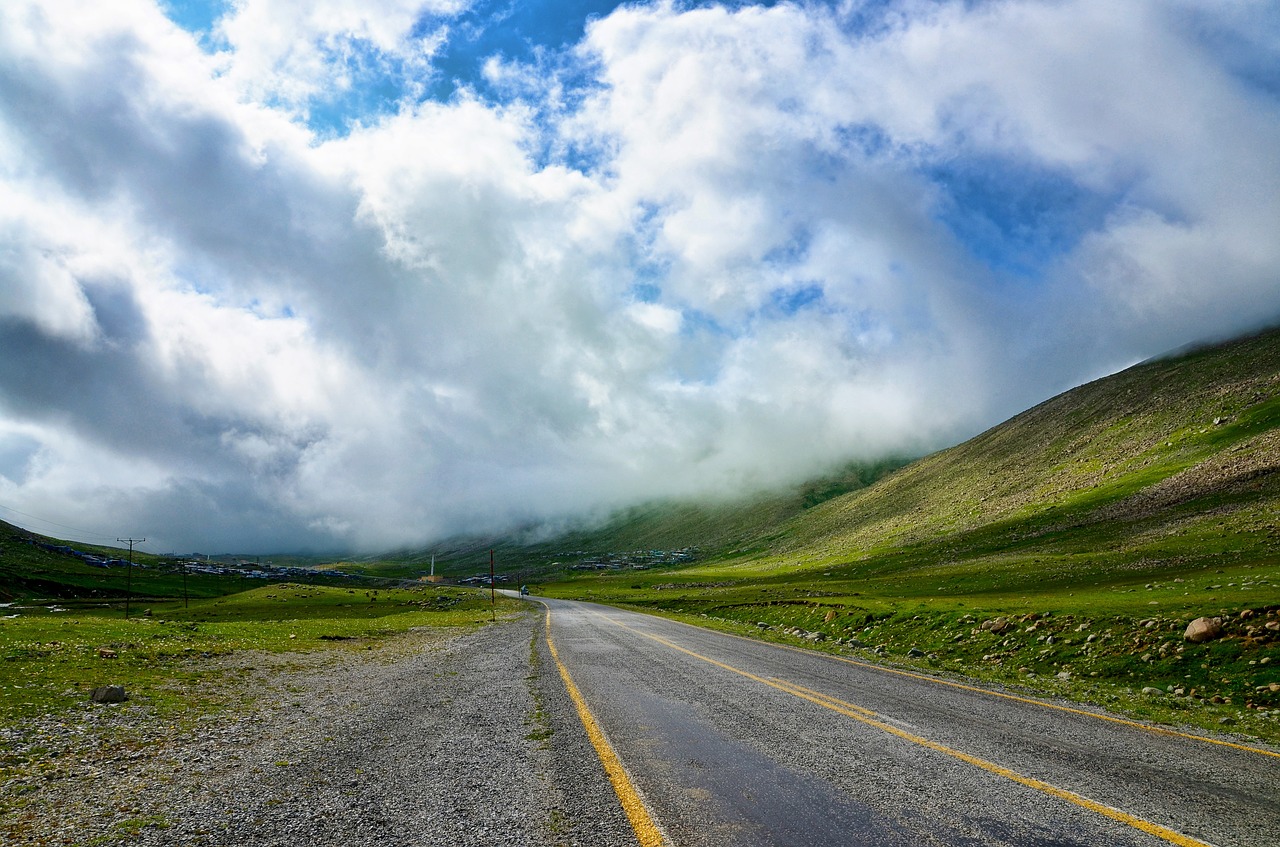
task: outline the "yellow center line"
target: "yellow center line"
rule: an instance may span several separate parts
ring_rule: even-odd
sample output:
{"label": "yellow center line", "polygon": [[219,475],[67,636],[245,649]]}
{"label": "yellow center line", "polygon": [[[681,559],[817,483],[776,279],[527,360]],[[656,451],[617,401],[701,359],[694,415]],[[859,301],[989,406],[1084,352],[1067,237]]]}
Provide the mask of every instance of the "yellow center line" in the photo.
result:
{"label": "yellow center line", "polygon": [[679,652],[838,713],[912,743],[954,758],[1027,787],[1066,801],[1154,836],[1179,847],[1213,847],[1207,843],[1037,779],[1023,775],[999,765],[898,728],[875,718],[874,712],[777,678],[765,678],[689,650],[659,636],[643,632],[604,615],[598,615],[614,624]]}
{"label": "yellow center line", "polygon": [[1192,740],[1231,748],[1251,753],[1280,758],[1279,752],[1166,728],[1090,711],[996,691],[927,675],[806,649],[791,645],[767,641],[718,630],[711,630],[678,620],[663,618],[703,632],[713,631],[725,636],[794,652],[813,657],[821,657],[857,667],[910,678],[935,684],[1069,713],[1126,726],[1155,734]]}
{"label": "yellow center line", "polygon": [[793,693],[798,692],[812,698],[816,698],[825,701],[821,704],[830,708],[830,703],[840,708],[853,710],[866,717],[878,717],[876,712],[829,695],[804,687],[792,682],[774,678],[774,681],[784,685],[789,689],[794,689]]}
{"label": "yellow center line", "polygon": [[641,847],[664,847],[666,841],[604,733],[590,711],[583,697],[560,658],[556,647],[551,637],[551,610],[548,605],[545,624],[547,645],[586,732],[601,761]]}

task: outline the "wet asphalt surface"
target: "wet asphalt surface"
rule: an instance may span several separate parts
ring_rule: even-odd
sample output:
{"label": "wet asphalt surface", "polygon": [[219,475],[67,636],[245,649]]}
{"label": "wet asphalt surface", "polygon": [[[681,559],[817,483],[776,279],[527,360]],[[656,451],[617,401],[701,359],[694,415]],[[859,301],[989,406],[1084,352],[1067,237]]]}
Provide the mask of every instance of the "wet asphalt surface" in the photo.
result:
{"label": "wet asphalt surface", "polygon": [[[1175,843],[1273,847],[1280,844],[1280,756],[1187,738],[943,684],[820,654],[737,638],[657,618],[589,604],[548,600],[551,635],[563,661],[660,828],[672,845],[1017,845],[1021,847],[1145,847]],[[1055,788],[1083,799],[1075,803],[1055,793]]]}

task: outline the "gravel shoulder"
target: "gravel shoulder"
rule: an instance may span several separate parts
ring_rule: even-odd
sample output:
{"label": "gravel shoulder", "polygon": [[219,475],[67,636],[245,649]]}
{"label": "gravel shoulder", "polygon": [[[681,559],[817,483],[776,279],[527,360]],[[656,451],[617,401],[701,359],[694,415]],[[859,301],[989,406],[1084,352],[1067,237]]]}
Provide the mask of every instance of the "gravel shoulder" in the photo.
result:
{"label": "gravel shoulder", "polygon": [[82,713],[8,732],[5,745],[11,750],[44,751],[49,766],[0,786],[0,840],[7,844],[56,845],[380,845],[634,845],[634,837],[546,650],[541,610],[532,606],[517,618],[468,631],[419,630],[360,650],[344,649],[294,654],[238,654],[221,659],[246,705],[199,721],[195,733],[164,725],[136,704],[85,707]]}

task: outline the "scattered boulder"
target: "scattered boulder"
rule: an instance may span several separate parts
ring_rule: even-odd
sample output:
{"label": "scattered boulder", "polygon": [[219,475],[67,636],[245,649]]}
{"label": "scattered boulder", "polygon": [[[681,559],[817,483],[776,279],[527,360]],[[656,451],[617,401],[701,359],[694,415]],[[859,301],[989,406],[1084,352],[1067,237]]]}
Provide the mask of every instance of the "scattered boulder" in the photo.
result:
{"label": "scattered boulder", "polygon": [[1184,634],[1184,640],[1193,643],[1201,643],[1222,637],[1223,631],[1220,618],[1201,617],[1192,621],[1188,626]]}
{"label": "scattered boulder", "polygon": [[1148,686],[1149,687],[1143,687],[1141,693],[1150,696],[1162,696],[1166,693],[1157,688]]}
{"label": "scattered boulder", "polygon": [[108,658],[113,659],[118,657],[117,651],[113,649],[105,647],[99,647],[97,653],[100,658]]}
{"label": "scattered boulder", "polygon": [[129,699],[128,695],[124,687],[120,685],[106,685],[95,688],[92,692],[90,698],[93,703],[120,703]]}
{"label": "scattered boulder", "polygon": [[908,651],[907,655],[912,658],[922,658],[926,656],[926,655],[923,651],[916,647],[913,647]]}
{"label": "scattered boulder", "polygon": [[1003,633],[1009,629],[1011,625],[1007,618],[1001,617],[983,622],[979,627],[981,630],[988,631],[998,635]]}

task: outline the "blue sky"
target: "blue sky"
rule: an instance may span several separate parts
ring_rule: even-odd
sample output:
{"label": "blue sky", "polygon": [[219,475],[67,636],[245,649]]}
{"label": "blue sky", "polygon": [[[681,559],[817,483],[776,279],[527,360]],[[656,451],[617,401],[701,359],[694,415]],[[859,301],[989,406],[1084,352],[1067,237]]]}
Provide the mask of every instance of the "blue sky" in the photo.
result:
{"label": "blue sky", "polygon": [[10,0],[0,14],[0,338],[0,509],[100,538],[142,534],[171,550],[388,549],[459,533],[580,520],[655,498],[724,498],[797,483],[839,463],[946,447],[1067,388],[1176,347],[1280,322],[1280,13],[1272,2],[1206,0],[775,3],[469,3],[464,0],[238,0],[235,4]]}

